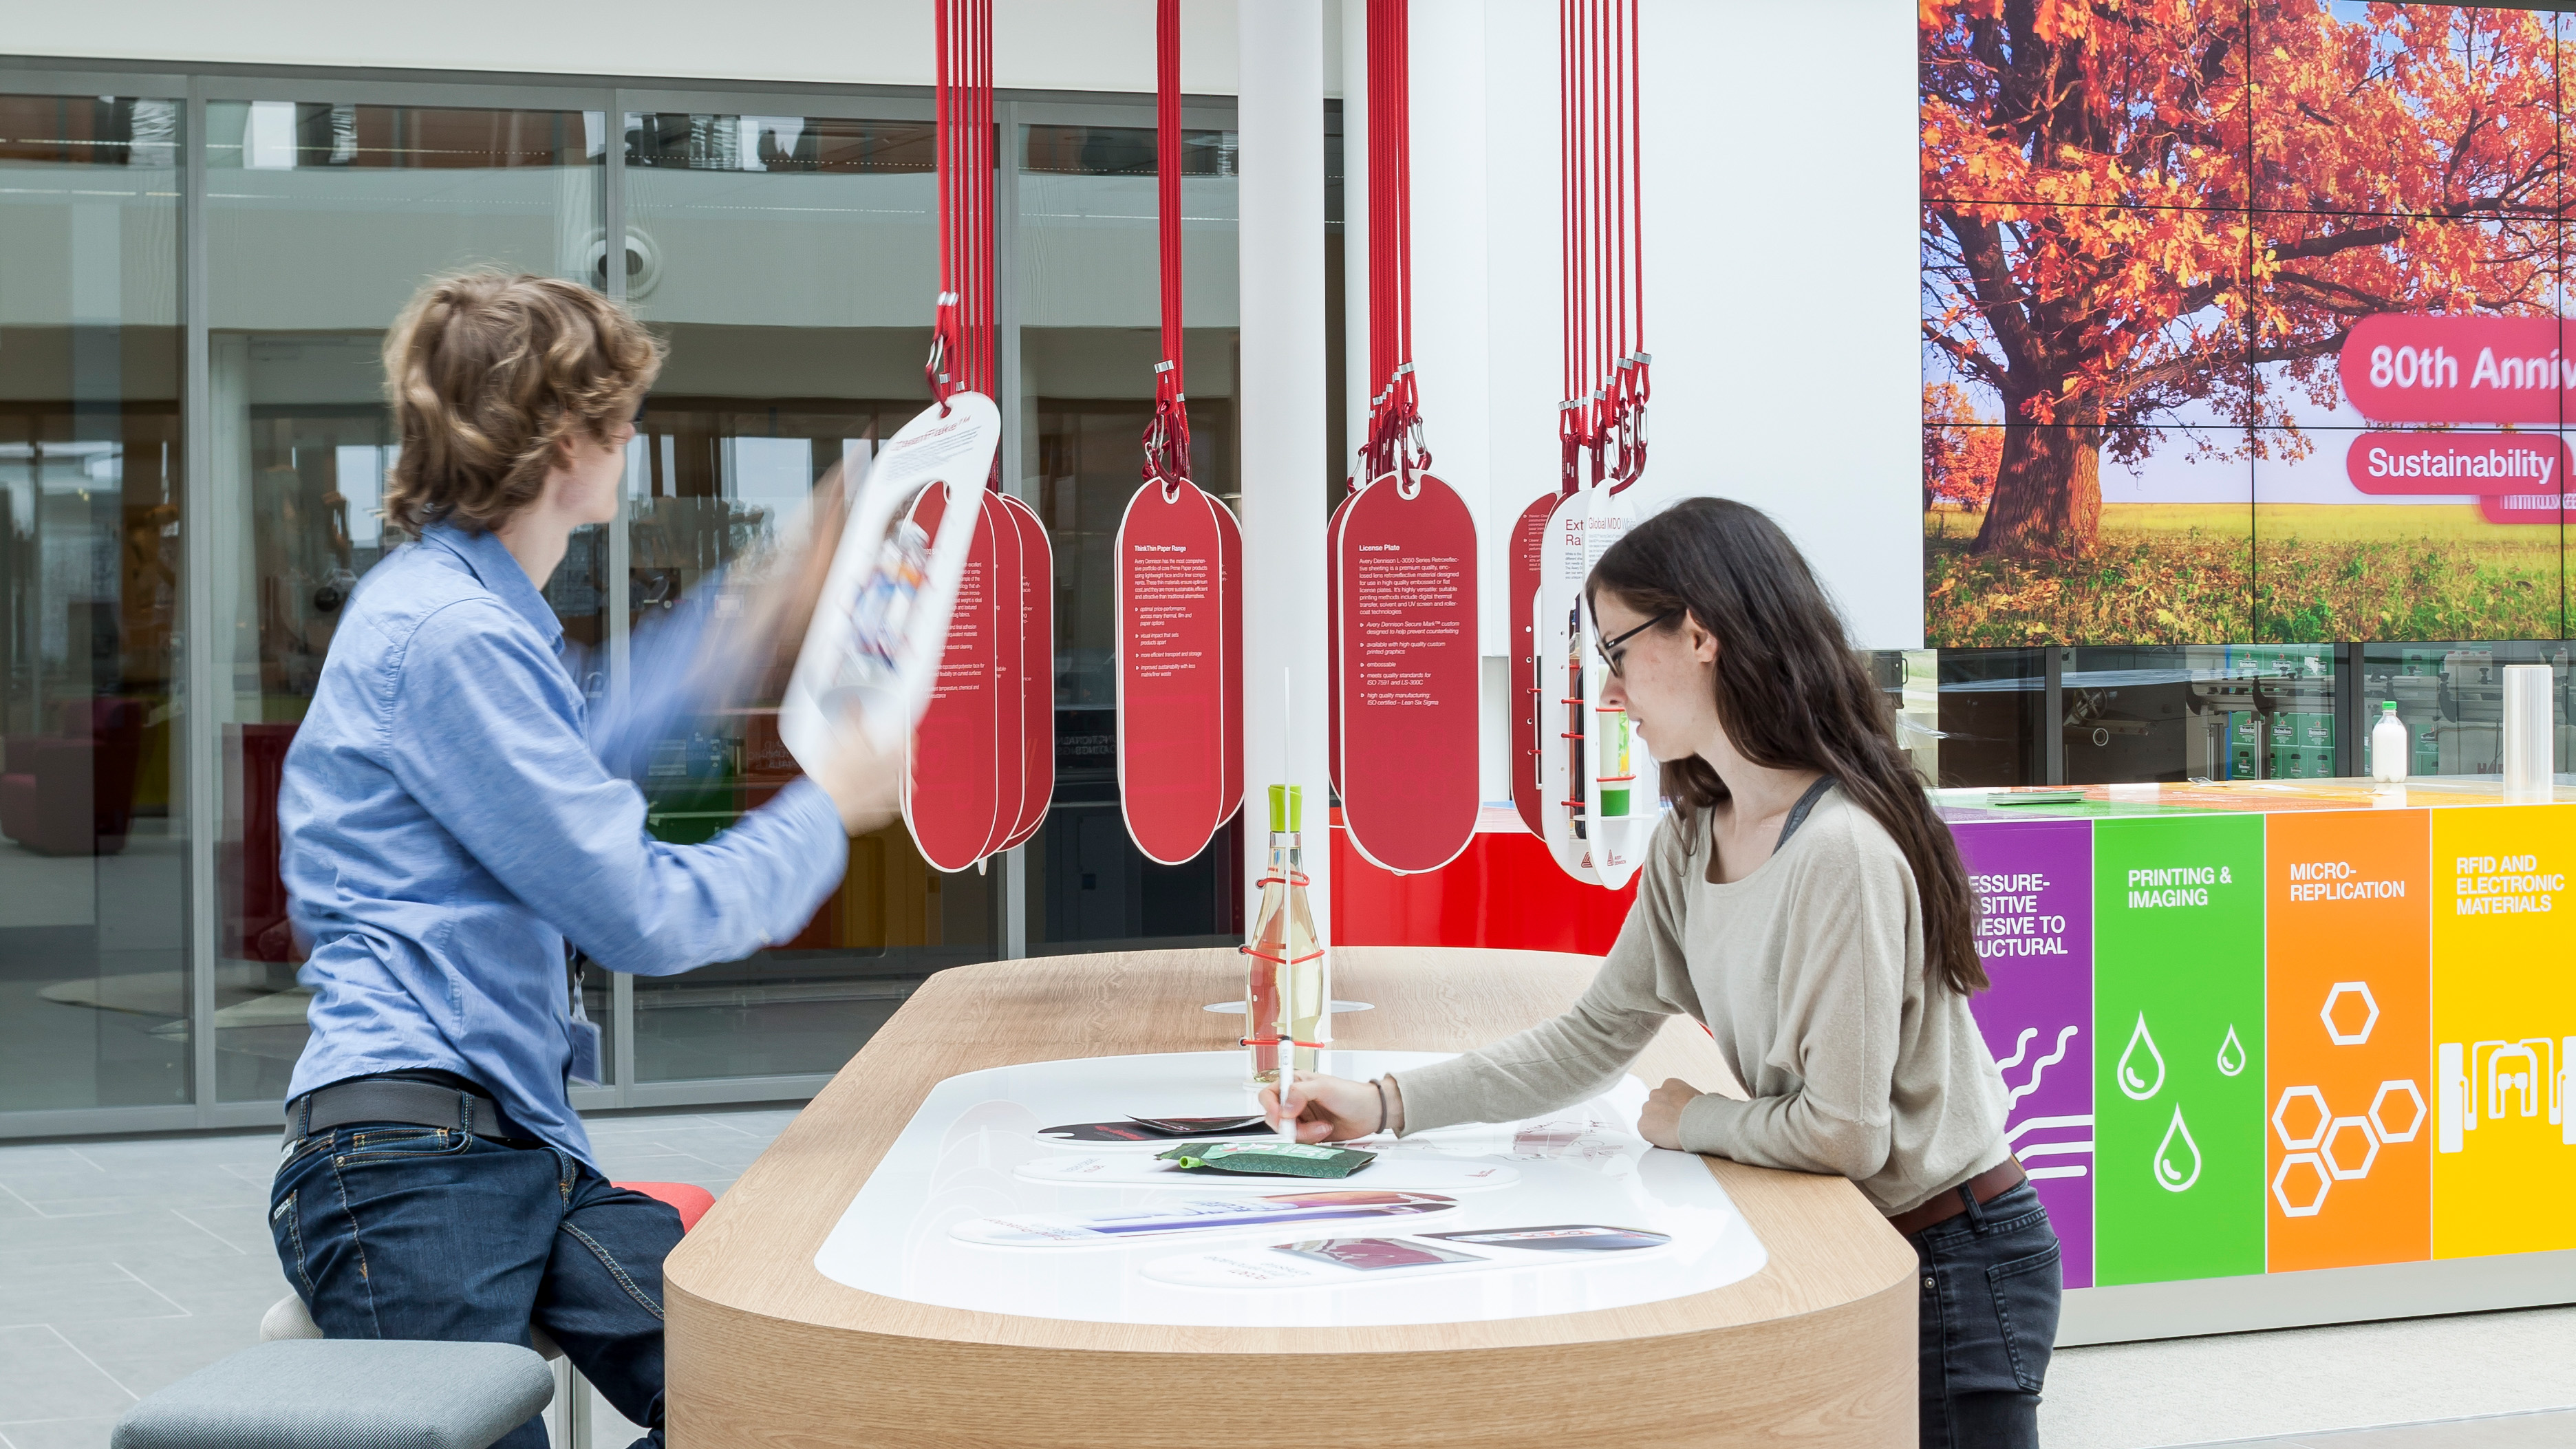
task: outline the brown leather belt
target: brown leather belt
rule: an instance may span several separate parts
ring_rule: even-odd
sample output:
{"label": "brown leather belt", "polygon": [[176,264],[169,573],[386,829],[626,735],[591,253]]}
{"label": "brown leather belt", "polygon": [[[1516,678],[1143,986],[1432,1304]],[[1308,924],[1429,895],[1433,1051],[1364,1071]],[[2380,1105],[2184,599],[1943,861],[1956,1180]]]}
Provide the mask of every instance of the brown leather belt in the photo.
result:
{"label": "brown leather belt", "polygon": [[1966,1202],[1960,1192],[1972,1193],[1981,1206],[2024,1182],[2027,1175],[2016,1158],[2008,1156],[2004,1162],[1976,1176],[1958,1188],[1943,1192],[1923,1205],[1889,1219],[1890,1226],[1903,1235],[1911,1235],[1966,1212]]}

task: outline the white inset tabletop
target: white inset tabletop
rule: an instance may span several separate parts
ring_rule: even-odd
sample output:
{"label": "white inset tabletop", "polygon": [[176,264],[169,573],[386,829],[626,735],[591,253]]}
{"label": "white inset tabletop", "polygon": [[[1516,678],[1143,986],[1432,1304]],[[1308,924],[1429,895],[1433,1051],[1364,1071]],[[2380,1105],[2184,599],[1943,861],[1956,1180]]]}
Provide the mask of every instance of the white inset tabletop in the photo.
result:
{"label": "white inset tabletop", "polygon": [[[911,1302],[1029,1317],[1113,1323],[1247,1327],[1396,1325],[1486,1321],[1630,1306],[1706,1292],[1750,1277],[1766,1264],[1766,1250],[1700,1158],[1649,1147],[1633,1130],[1646,1091],[1632,1076],[1596,1100],[1543,1119],[1360,1142],[1381,1158],[1344,1180],[1167,1173],[1152,1156],[1178,1141],[1078,1142],[1042,1135],[1051,1126],[1144,1117],[1218,1116],[1252,1111],[1242,1052],[1197,1052],[1036,1062],[952,1075],[931,1090],[814,1255],[816,1270],[848,1287]],[[1441,1060],[1447,1053],[1333,1050],[1327,1070],[1361,1079]],[[1037,1245],[996,1246],[1014,1235]]]}

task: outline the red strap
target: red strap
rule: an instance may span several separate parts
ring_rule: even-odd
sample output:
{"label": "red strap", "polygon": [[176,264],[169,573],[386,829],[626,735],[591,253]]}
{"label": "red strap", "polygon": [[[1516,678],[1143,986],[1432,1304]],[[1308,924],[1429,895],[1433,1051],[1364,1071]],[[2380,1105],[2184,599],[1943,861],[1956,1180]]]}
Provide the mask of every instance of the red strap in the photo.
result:
{"label": "red strap", "polygon": [[936,144],[939,208],[940,288],[931,354],[926,370],[934,396],[943,403],[960,389],[994,395],[997,320],[993,214],[995,171],[992,86],[992,0],[934,0],[936,59]]}
{"label": "red strap", "polygon": [[1372,400],[1369,434],[1360,452],[1360,486],[1391,472],[1403,479],[1429,466],[1432,457],[1424,442],[1414,376],[1410,328],[1409,103],[1409,0],[1368,0],[1368,87],[1370,367],[1381,389]]}
{"label": "red strap", "polygon": [[1162,358],[1156,368],[1156,408],[1144,436],[1144,479],[1163,486],[1167,498],[1174,496],[1174,486],[1190,477],[1190,444],[1183,367],[1185,349],[1181,209],[1182,138],[1180,119],[1180,0],[1158,0],[1156,74],[1158,233]]}
{"label": "red strap", "polygon": [[1645,458],[1645,413],[1651,390],[1644,320],[1638,0],[1560,0],[1560,137],[1564,302],[1564,401],[1560,404],[1561,491],[1569,494],[1589,480],[1622,491],[1642,474]]}

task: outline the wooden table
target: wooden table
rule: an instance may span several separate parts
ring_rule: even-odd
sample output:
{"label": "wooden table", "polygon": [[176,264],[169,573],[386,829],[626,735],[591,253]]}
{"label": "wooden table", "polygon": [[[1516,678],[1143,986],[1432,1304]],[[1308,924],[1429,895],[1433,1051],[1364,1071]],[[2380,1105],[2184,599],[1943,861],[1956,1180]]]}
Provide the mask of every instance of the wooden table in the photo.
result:
{"label": "wooden table", "polygon": [[[1103,1446],[1186,1449],[1221,1443],[1380,1446],[1912,1445],[1917,1436],[1915,1255],[1847,1181],[1707,1161],[1769,1252],[1762,1271],[1719,1290],[1625,1308],[1471,1323],[1330,1329],[1199,1328],[1069,1321],[971,1312],[885,1298],[831,1282],[812,1266],[815,1252],[931,1087],[958,1073],[1028,1061],[1231,1047],[1238,1023],[1201,1007],[1242,991],[1241,957],[1229,949],[1061,956],[948,969],[926,983],[721,1199],[666,1263],[669,1428],[674,1446]],[[1592,977],[1594,958],[1534,952],[1348,948],[1335,952],[1335,995],[1377,1008],[1335,1017],[1336,1045],[1352,1048],[1467,1050],[1566,1009]],[[1633,1070],[1650,1085],[1674,1075],[1711,1089],[1732,1089],[1722,1061],[1697,1025],[1677,1017]]]}

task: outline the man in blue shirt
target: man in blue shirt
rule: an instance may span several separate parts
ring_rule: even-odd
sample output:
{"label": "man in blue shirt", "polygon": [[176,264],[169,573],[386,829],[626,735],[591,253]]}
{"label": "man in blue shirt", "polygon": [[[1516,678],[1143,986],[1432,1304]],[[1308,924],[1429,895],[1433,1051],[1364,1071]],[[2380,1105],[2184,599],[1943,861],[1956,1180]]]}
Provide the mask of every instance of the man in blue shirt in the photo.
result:
{"label": "man in blue shirt", "polygon": [[[743,957],[796,931],[840,880],[850,834],[888,819],[896,770],[853,729],[838,756],[702,846],[663,845],[646,835],[641,792],[606,763],[631,754],[630,728],[591,720],[542,590],[577,527],[613,521],[632,422],[662,350],[621,308],[568,281],[476,272],[429,283],[388,333],[385,358],[402,453],[386,494],[387,521],[418,536],[372,571],[347,611],[286,764],[279,806],[292,919],[307,943],[311,1036],[293,1078],[270,1222],[283,1267],[327,1336],[524,1342],[539,1325],[621,1412],[662,1440],[661,1262],[681,1233],[671,1207],[606,1183],[567,1096],[568,1077],[596,1075],[597,1033],[571,1013],[566,943],[612,970],[661,975]],[[631,716],[668,718],[706,701],[723,670],[652,680]],[[805,613],[829,549],[817,549],[751,612],[773,628]],[[768,640],[735,635],[699,659],[765,654]],[[534,1419],[501,1442],[513,1449],[544,1449],[544,1426]]]}

